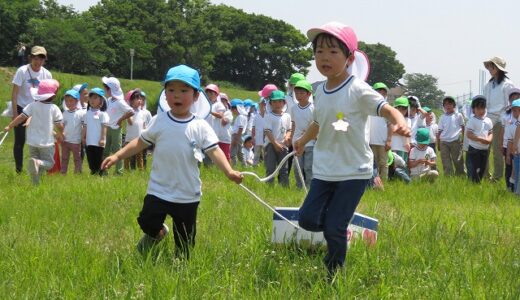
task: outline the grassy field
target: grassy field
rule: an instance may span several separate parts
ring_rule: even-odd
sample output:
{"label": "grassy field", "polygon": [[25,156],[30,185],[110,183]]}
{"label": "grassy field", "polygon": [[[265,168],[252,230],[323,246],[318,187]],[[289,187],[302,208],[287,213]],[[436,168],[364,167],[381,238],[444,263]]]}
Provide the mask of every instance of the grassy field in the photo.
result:
{"label": "grassy field", "polygon": [[[466,178],[441,178],[435,183],[388,183],[384,192],[366,191],[358,211],[380,220],[377,246],[369,247],[362,243],[356,243],[349,249],[346,268],[332,284],[328,283],[321,259],[325,253],[293,245],[277,246],[271,245],[272,214],[214,168],[202,168],[203,197],[199,210],[196,247],[189,262],[174,259],[172,236],[165,239],[156,255],[144,258],[137,253],[135,246],[141,235],[136,219],[142,205],[148,178],[147,173],[133,172],[120,177],[110,176],[103,178],[88,175],[46,176],[39,187],[33,187],[27,174],[15,175],[11,152],[13,133],[0,148],[0,255],[0,294],[2,299],[120,299],[201,299],[331,299],[376,298],[399,299],[520,299],[520,199],[505,191],[503,182],[497,185],[486,181],[479,185],[470,184]],[[274,206],[298,206],[305,195],[293,188],[267,187],[248,178],[243,182]],[[1,129],[8,119],[0,118]]]}

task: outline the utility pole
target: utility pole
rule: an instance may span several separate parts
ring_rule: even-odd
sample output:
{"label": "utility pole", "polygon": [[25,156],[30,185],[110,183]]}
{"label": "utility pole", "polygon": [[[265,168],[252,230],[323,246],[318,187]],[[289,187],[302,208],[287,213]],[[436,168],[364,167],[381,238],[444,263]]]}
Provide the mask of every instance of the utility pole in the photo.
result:
{"label": "utility pole", "polygon": [[135,53],[135,49],[131,48],[133,49],[130,49],[130,56],[131,60],[130,65],[130,80],[133,80],[133,60]]}

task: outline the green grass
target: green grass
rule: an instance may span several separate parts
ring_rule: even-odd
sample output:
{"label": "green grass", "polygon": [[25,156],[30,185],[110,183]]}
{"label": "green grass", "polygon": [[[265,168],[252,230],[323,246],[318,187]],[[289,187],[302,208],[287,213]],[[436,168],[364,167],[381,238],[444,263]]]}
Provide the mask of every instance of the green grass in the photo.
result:
{"label": "green grass", "polygon": [[[134,248],[142,233],[136,221],[146,189],[149,174],[139,172],[127,173],[121,177],[110,176],[103,178],[87,175],[45,176],[40,187],[33,187],[27,174],[15,175],[12,159],[12,131],[0,149],[0,293],[2,299],[58,299],[62,298],[117,299],[202,299],[351,299],[355,298],[372,299],[520,299],[520,199],[504,190],[504,183],[495,184],[485,181],[480,185],[474,185],[465,178],[441,178],[435,183],[416,182],[408,186],[398,182],[387,183],[384,192],[366,191],[358,211],[380,220],[377,245],[370,247],[357,242],[349,249],[346,268],[332,284],[328,283],[322,262],[323,252],[293,245],[275,246],[271,244],[272,214],[236,185],[230,182],[217,170],[202,168],[203,198],[199,208],[196,245],[189,262],[174,260],[172,236],[162,242],[155,256],[142,258]],[[299,206],[305,194],[294,189],[266,186],[247,178],[244,183],[274,206]],[[9,121],[0,117],[0,129]]]}

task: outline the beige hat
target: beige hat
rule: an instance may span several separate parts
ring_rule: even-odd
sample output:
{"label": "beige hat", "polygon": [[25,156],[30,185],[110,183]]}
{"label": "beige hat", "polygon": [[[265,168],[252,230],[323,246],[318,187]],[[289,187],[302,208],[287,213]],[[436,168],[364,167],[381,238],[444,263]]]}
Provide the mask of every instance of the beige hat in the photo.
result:
{"label": "beige hat", "polygon": [[41,55],[45,56],[46,59],[47,57],[47,52],[45,48],[41,46],[33,46],[31,50],[31,55],[34,56]]}
{"label": "beige hat", "polygon": [[499,57],[493,57],[486,61],[484,61],[484,66],[489,63],[493,63],[498,69],[506,73],[507,73],[506,66],[506,62],[503,58]]}

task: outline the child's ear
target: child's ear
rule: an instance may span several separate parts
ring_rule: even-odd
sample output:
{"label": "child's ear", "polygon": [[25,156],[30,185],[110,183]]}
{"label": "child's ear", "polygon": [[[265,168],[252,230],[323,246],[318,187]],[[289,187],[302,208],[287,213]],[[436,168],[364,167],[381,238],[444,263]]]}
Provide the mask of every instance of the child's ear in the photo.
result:
{"label": "child's ear", "polygon": [[194,101],[195,103],[198,99],[200,95],[200,92],[196,90],[195,89],[194,96]]}

